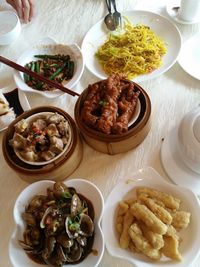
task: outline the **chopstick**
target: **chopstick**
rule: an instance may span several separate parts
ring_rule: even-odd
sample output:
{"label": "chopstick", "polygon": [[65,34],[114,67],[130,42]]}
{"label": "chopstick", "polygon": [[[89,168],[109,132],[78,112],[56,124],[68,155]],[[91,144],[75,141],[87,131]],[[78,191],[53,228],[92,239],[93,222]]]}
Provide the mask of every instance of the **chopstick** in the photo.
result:
{"label": "chopstick", "polygon": [[49,85],[58,89],[73,96],[79,96],[81,95],[77,93],[55,82],[50,80],[49,79],[34,72],[12,61],[4,57],[0,56],[0,62],[1,62],[19,71],[27,74],[40,81],[44,82]]}

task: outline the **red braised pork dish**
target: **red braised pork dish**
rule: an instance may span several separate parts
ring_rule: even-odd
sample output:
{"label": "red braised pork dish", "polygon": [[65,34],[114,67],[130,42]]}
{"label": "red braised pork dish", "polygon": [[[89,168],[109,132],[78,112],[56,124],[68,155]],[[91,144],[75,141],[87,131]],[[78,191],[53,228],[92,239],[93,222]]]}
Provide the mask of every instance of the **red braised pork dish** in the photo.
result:
{"label": "red braised pork dish", "polygon": [[38,117],[34,118],[30,122],[25,119],[20,120],[19,122],[15,124],[15,131],[13,137],[10,141],[10,145],[15,149],[24,160],[31,162],[39,162],[48,161],[52,159],[58,155],[68,146],[69,146],[71,135],[70,127],[68,121],[61,115],[57,113],[51,113],[53,114],[42,115],[38,115]]}
{"label": "red braised pork dish", "polygon": [[[33,56],[39,60],[29,62],[25,66],[26,68],[43,76],[60,84],[72,78],[74,73],[74,61],[72,60],[71,59],[69,55],[64,55],[58,54],[56,55],[37,55]],[[51,91],[56,89],[52,87],[43,82],[39,81],[32,77],[26,74],[24,74],[24,80],[27,85],[34,89],[42,91]]]}
{"label": "red braised pork dish", "polygon": [[81,112],[81,118],[84,123],[88,126],[96,130],[105,134],[122,134],[128,131],[128,124],[135,111],[135,110],[140,92],[131,81],[125,80],[123,76],[115,74],[117,75],[112,75],[107,79],[97,83],[88,86],[88,93],[84,102]]}
{"label": "red braised pork dish", "polygon": [[38,263],[58,267],[69,264],[75,264],[81,262],[92,250],[94,235],[94,209],[92,203],[84,196],[76,192],[74,188],[66,186],[64,183],[56,182],[52,188],[47,188],[47,195],[36,195],[30,202],[22,215],[22,217],[26,224],[26,228],[24,232],[24,239],[19,241],[22,247],[31,259]]}

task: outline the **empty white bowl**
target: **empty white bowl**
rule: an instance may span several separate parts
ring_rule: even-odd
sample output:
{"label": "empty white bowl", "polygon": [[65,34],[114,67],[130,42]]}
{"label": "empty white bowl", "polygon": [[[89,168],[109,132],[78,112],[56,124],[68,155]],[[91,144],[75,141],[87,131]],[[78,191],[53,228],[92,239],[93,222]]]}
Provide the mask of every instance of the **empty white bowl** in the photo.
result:
{"label": "empty white bowl", "polygon": [[[11,262],[14,267],[25,267],[23,266],[35,267],[44,266],[39,264],[38,264],[29,258],[21,246],[20,246],[18,241],[23,239],[23,235],[25,228],[25,224],[22,218],[22,214],[25,210],[26,206],[35,195],[46,195],[47,188],[53,186],[54,182],[46,180],[34,183],[25,188],[21,193],[17,199],[14,208],[14,218],[16,226],[10,241],[9,248],[9,255]],[[65,265],[65,266],[88,267],[96,267],[99,263],[103,255],[104,251],[104,240],[100,224],[101,219],[103,211],[104,205],[103,197],[99,189],[92,183],[86,180],[80,179],[74,179],[63,182],[69,187],[74,187],[78,193],[82,194],[85,197],[92,202],[94,209],[95,217],[94,221],[95,227],[95,233],[94,237],[93,250],[98,253],[91,253],[81,262],[74,265]]]}
{"label": "empty white bowl", "polygon": [[20,21],[16,13],[11,11],[0,11],[0,45],[8,45],[12,43],[16,40],[19,35],[21,30],[21,26]]}
{"label": "empty white bowl", "polygon": [[[69,44],[69,45],[57,43],[55,40],[49,37],[47,37],[37,42],[27,50],[18,58],[17,63],[20,65],[24,66],[28,63],[32,61],[36,61],[38,59],[33,56],[40,54],[48,54],[52,55],[59,54],[70,55],[71,60],[75,62],[75,67],[73,76],[70,80],[63,82],[62,86],[66,86],[68,89],[72,89],[77,83],[80,79],[83,73],[84,67],[84,63],[82,53],[78,45],[76,44]],[[18,71],[14,71],[14,79],[18,88],[22,90],[27,93],[36,93],[44,96],[48,98],[55,98],[65,93],[58,89],[52,91],[42,91],[34,89],[27,85],[24,80],[24,74]]]}

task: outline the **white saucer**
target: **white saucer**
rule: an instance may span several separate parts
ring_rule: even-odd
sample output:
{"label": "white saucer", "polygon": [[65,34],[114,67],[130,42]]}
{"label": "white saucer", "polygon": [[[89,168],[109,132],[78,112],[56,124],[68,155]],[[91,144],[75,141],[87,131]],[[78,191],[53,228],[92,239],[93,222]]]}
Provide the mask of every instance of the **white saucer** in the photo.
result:
{"label": "white saucer", "polygon": [[199,52],[200,42],[200,33],[198,33],[196,34],[185,42],[184,43],[182,46],[181,51],[179,55],[178,62],[180,65],[188,74],[197,79],[200,80],[200,56]]}
{"label": "white saucer", "polygon": [[179,153],[177,150],[177,128],[174,128],[164,140],[161,149],[161,160],[165,171],[173,182],[178,185],[183,186],[192,190],[195,194],[200,195],[200,175],[194,172],[185,165],[180,157]]}
{"label": "white saucer", "polygon": [[175,7],[179,7],[180,5],[180,0],[175,0],[173,1],[169,1],[169,2],[166,6],[166,11],[169,16],[175,21],[181,24],[186,24],[188,25],[198,23],[200,22],[200,17],[196,17],[194,20],[190,21],[181,20],[178,16],[178,12],[175,10],[172,9]]}

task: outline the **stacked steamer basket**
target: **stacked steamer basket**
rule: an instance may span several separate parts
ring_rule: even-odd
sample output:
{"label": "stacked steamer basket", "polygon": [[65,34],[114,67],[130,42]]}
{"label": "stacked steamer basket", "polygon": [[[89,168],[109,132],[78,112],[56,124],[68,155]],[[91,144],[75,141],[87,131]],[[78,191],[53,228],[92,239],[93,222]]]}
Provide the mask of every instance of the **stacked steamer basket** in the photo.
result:
{"label": "stacked steamer basket", "polygon": [[[125,82],[132,83],[135,89],[140,92],[138,99],[140,103],[140,110],[138,115],[135,121],[131,125],[130,123],[128,129],[125,133],[119,134],[106,134],[86,125],[82,118],[81,112],[83,108],[85,100],[88,94],[88,88],[85,90],[83,92],[78,99],[75,106],[75,119],[78,127],[83,137],[87,144],[98,151],[112,155],[128,151],[134,148],[138,145],[144,140],[148,133],[150,129],[150,124],[151,104],[150,100],[147,94],[142,87],[135,83],[128,80],[124,80]],[[95,83],[97,85],[103,81]]]}
{"label": "stacked steamer basket", "polygon": [[[11,123],[6,132],[3,139],[3,154],[6,161],[9,166],[24,180],[31,183],[36,181],[45,179],[57,181],[66,179],[78,166],[81,161],[82,157],[82,144],[75,124],[71,117],[64,111],[55,107],[48,106],[44,107],[40,107],[32,109],[26,112],[19,116],[16,120]],[[27,119],[32,116],[43,113],[56,113],[62,115],[69,124],[70,129],[71,133],[71,140],[66,150],[58,156],[54,160],[41,165],[28,163],[18,156],[16,152],[10,144],[10,140],[12,140],[15,130],[15,125],[23,119]]]}

